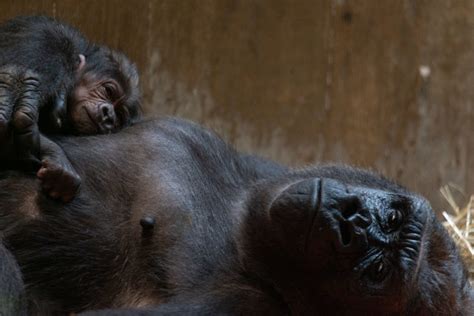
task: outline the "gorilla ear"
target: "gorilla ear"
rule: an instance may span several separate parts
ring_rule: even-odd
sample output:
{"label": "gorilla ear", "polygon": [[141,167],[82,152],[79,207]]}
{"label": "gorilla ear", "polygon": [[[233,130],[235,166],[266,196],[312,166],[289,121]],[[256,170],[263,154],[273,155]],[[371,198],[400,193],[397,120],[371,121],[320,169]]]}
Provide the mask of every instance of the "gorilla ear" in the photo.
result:
{"label": "gorilla ear", "polygon": [[76,71],[79,73],[80,72],[83,70],[86,64],[86,58],[83,54],[79,54],[79,63]]}

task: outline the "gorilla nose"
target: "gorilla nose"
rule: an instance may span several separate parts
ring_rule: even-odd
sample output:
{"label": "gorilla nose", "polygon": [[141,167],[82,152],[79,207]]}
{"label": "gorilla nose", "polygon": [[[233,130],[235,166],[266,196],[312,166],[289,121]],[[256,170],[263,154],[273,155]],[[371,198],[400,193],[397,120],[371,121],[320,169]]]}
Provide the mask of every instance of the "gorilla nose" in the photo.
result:
{"label": "gorilla nose", "polygon": [[361,200],[357,194],[350,192],[348,187],[334,180],[327,179],[322,182],[321,206],[317,220],[320,221],[315,224],[328,228],[331,236],[332,242],[338,252],[347,253],[355,252],[363,250],[367,248],[367,240],[366,229],[372,224],[372,219],[368,210],[364,208]]}
{"label": "gorilla nose", "polygon": [[114,128],[115,124],[115,111],[113,105],[109,103],[102,103],[99,107],[99,113],[101,117],[100,126],[106,131],[110,131]]}
{"label": "gorilla nose", "polygon": [[324,178],[313,178],[303,180],[292,184],[285,188],[273,201],[269,209],[271,220],[287,233],[285,239],[291,240],[291,236],[298,238],[304,238],[304,247],[307,251],[315,247],[319,247],[322,243],[326,245],[333,245],[337,252],[348,253],[363,251],[367,248],[367,228],[371,225],[372,219],[368,210],[364,208],[360,195],[350,191],[347,186],[335,180]]}

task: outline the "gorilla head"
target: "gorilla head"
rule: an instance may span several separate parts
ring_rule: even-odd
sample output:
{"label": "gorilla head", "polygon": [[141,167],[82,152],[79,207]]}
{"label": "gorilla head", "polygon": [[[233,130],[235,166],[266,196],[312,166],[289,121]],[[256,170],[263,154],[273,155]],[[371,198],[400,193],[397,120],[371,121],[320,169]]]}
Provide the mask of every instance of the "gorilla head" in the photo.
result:
{"label": "gorilla head", "polygon": [[255,206],[246,219],[243,232],[244,239],[241,254],[244,263],[273,285],[294,314],[380,315],[467,315],[473,306],[473,293],[468,281],[467,274],[453,242],[436,218],[427,201],[393,184],[385,183],[383,188],[373,185],[344,182],[326,178],[308,178],[276,183],[263,193],[266,201],[261,203],[262,191],[253,196],[249,205]]}

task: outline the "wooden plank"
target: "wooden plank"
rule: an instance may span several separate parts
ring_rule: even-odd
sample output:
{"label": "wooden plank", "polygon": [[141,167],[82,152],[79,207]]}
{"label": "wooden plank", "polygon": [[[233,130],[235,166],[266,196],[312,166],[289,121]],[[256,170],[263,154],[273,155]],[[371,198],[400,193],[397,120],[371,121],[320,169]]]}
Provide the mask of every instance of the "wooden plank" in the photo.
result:
{"label": "wooden plank", "polygon": [[123,50],[136,62],[141,72],[145,108],[149,114],[173,114],[196,120],[216,129],[240,149],[259,153],[283,162],[298,165],[321,161],[340,161],[378,169],[429,197],[437,208],[447,207],[438,194],[439,186],[454,181],[468,193],[474,192],[474,104],[474,15],[474,2],[469,0],[449,1],[440,0],[398,1],[327,0],[323,1],[303,0],[294,1],[276,0],[159,0],[54,1],[50,0],[30,1],[23,0],[0,2],[0,20],[20,14],[44,13],[58,17],[78,27],[93,40]]}

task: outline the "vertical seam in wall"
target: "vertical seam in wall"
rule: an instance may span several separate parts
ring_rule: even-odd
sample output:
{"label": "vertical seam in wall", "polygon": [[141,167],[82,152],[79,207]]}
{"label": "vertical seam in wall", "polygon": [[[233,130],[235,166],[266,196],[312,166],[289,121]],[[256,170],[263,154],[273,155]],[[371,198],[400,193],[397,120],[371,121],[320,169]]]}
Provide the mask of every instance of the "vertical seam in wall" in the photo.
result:
{"label": "vertical seam in wall", "polygon": [[325,82],[325,87],[324,108],[327,112],[331,106],[331,95],[333,76],[334,52],[334,36],[335,38],[334,20],[336,13],[336,9],[334,1],[330,1],[330,7],[328,20],[326,28],[327,54],[327,60]]}
{"label": "vertical seam in wall", "polygon": [[146,48],[147,60],[150,60],[152,53],[152,47],[151,42],[152,36],[151,35],[152,30],[153,14],[153,0],[149,0],[148,3],[147,25],[147,29]]}
{"label": "vertical seam in wall", "polygon": [[52,14],[55,19],[57,16],[56,17],[57,13],[57,5],[55,0],[52,4]]}

